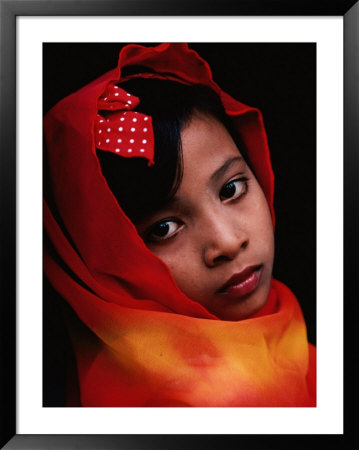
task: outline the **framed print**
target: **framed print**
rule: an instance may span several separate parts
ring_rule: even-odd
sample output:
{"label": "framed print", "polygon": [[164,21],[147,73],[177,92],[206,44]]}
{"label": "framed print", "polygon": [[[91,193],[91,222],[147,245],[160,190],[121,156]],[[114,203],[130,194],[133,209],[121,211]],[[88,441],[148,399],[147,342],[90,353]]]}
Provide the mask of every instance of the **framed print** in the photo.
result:
{"label": "framed print", "polygon": [[[4,222],[2,240],[4,300],[2,306],[4,379],[3,402],[6,412],[2,435],[3,448],[166,448],[231,445],[289,444],[293,438],[306,444],[326,439],[334,447],[343,446],[355,423],[347,413],[355,393],[355,348],[355,302],[347,301],[354,291],[353,259],[356,248],[357,209],[354,180],[357,165],[358,71],[356,47],[359,9],[355,1],[310,5],[303,1],[290,8],[285,2],[238,4],[196,5],[137,2],[1,2],[1,158]],[[182,165],[161,167],[162,103],[172,110],[177,103],[190,105],[179,131]],[[224,152],[240,149],[240,157],[215,172],[217,142],[225,143]],[[117,161],[127,161],[118,187]],[[243,306],[223,306],[222,293]],[[174,171],[164,200],[160,200],[170,170]],[[221,199],[212,211],[210,189]],[[214,106],[218,97],[226,118]],[[276,251],[271,243],[274,218]],[[354,337],[343,340],[344,317],[346,332]],[[146,180],[149,170],[155,171],[153,181]],[[256,366],[257,356],[267,366]],[[135,147],[140,132],[141,146]]]}

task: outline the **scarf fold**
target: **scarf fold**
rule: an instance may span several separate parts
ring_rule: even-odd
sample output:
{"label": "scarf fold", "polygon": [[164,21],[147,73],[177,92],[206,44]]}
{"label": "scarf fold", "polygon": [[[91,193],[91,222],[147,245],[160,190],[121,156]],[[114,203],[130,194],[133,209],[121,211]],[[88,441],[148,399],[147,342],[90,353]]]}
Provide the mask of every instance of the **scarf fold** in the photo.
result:
{"label": "scarf fold", "polygon": [[166,265],[147,249],[133,225],[122,211],[102,175],[96,153],[94,135],[99,99],[109,86],[129,78],[121,75],[122,67],[141,64],[154,71],[154,75],[190,84],[197,83],[208,85],[219,94],[227,113],[232,116],[245,142],[252,165],[270,206],[274,223],[273,198],[274,181],[266,136],[260,112],[235,100],[221,90],[213,80],[209,65],[185,44],[162,44],[156,47],[125,46],[119,54],[119,66],[58,103],[44,119],[45,147],[44,225],[48,242],[44,247],[44,270],[53,287],[69,303],[79,320],[69,321],[75,354],[81,406],[315,406],[315,351],[307,342],[305,323],[298,303],[291,291],[278,281],[272,280],[268,301],[261,311],[248,319],[237,322],[220,320],[180,291]]}

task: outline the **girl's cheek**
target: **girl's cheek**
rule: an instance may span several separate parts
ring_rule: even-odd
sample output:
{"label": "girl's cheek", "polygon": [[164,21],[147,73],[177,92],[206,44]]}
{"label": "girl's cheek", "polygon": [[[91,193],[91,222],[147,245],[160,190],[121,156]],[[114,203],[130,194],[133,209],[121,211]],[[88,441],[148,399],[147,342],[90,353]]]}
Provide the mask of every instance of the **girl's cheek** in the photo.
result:
{"label": "girl's cheek", "polygon": [[182,245],[178,245],[175,249],[168,249],[168,251],[162,253],[160,257],[167,265],[174,276],[180,278],[186,278],[190,277],[193,272],[195,272],[196,261],[197,259],[197,254],[189,244],[182,242]]}
{"label": "girl's cheek", "polygon": [[167,265],[173,275],[175,271],[179,269],[183,264],[184,255],[184,251],[183,247],[179,246],[175,249],[173,245],[169,245],[166,243],[162,244],[149,246],[149,249],[160,259]]}

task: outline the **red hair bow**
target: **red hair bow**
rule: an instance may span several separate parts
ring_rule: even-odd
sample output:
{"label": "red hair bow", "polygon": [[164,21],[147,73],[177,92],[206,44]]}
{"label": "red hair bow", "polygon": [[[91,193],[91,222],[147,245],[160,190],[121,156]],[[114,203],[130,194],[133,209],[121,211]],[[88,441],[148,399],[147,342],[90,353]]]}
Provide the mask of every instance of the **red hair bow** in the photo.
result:
{"label": "red hair bow", "polygon": [[107,86],[105,91],[98,101],[98,110],[112,111],[112,113],[104,115],[97,114],[95,125],[95,139],[96,147],[101,150],[108,151],[124,157],[144,157],[149,160],[149,165],[153,165],[154,151],[154,140],[152,122],[152,118],[148,115],[137,112],[132,110],[140,103],[139,98],[130,94],[112,82]]}

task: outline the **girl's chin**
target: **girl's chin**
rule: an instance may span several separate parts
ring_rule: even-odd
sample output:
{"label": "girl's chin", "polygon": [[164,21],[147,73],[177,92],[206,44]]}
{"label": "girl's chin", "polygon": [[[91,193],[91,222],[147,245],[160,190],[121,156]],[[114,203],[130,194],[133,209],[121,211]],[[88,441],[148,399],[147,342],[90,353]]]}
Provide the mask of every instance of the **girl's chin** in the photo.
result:
{"label": "girl's chin", "polygon": [[216,315],[219,319],[231,321],[236,321],[245,319],[251,316],[259,311],[265,304],[268,297],[268,293],[269,289],[259,289],[256,293],[239,299],[235,301],[231,299],[230,302],[223,297],[216,302],[216,308],[207,308],[212,314]]}

